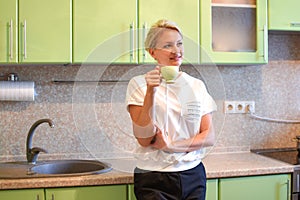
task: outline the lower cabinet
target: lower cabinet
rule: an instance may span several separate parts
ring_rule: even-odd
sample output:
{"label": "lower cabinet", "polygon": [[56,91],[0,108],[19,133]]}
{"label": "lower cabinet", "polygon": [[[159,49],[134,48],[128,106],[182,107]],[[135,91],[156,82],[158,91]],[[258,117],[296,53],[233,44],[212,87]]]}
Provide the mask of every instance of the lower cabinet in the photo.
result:
{"label": "lower cabinet", "polygon": [[20,190],[0,190],[0,199],[3,200],[43,200],[45,199],[44,194],[44,189],[24,189]]}
{"label": "lower cabinet", "polygon": [[109,200],[110,199],[123,200],[127,200],[127,185],[108,185],[104,186],[95,186],[83,187],[61,188],[45,189],[45,192],[46,200],[100,200],[105,199]]}
{"label": "lower cabinet", "polygon": [[[207,187],[206,200],[281,200],[289,200],[291,195],[290,188],[290,184],[291,176],[288,174],[282,174],[278,175],[273,175],[255,176],[231,178],[209,179],[207,181]],[[96,186],[56,188],[36,189],[8,190],[0,190],[0,199],[3,200],[79,200],[100,200],[104,199],[128,200],[136,200],[134,193],[134,189],[133,184],[125,185],[112,185]]]}
{"label": "lower cabinet", "polygon": [[207,182],[206,198],[206,200],[218,200],[218,179],[208,179]]}
{"label": "lower cabinet", "polygon": [[135,185],[132,184],[128,185],[128,200],[136,200],[136,198],[134,192],[134,186]]}
{"label": "lower cabinet", "polygon": [[284,174],[282,175],[256,176],[249,177],[229,178],[223,178],[219,180],[219,200],[278,200],[290,200],[290,175]]}

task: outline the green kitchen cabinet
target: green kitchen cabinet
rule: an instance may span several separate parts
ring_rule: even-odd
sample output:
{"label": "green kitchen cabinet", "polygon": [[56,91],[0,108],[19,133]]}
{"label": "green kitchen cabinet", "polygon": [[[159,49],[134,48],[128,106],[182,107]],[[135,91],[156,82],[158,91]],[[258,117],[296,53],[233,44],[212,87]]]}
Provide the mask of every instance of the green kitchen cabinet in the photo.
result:
{"label": "green kitchen cabinet", "polygon": [[208,1],[201,0],[200,11],[201,14],[200,19],[200,36],[201,54],[200,63],[218,64],[263,64],[268,62],[268,38],[267,15],[267,0],[246,1],[236,0],[238,1],[221,0],[206,0]]}
{"label": "green kitchen cabinet", "polygon": [[128,187],[128,200],[136,200],[135,194],[134,193],[134,185],[133,184],[129,184]]}
{"label": "green kitchen cabinet", "polygon": [[184,63],[199,63],[199,54],[200,50],[199,45],[200,41],[199,26],[199,0],[190,0],[184,3],[180,0],[139,0],[139,27],[140,31],[139,50],[140,48],[139,59],[140,63],[145,63],[154,62],[150,55],[145,51],[144,47],[144,43],[147,32],[151,25],[157,21],[161,19],[166,19],[170,20],[174,22],[178,25],[182,32],[184,37],[183,41],[184,45]]}
{"label": "green kitchen cabinet", "polygon": [[106,185],[104,186],[99,186],[81,187],[61,188],[57,188],[45,189],[45,192],[46,200],[54,200],[52,199],[59,200],[91,200],[101,200],[105,199],[110,200],[110,199],[123,200],[127,200],[127,185]]}
{"label": "green kitchen cabinet", "polygon": [[24,189],[20,190],[0,190],[0,199],[3,200],[44,200],[44,189]]}
{"label": "green kitchen cabinet", "polygon": [[72,55],[71,14],[72,5],[71,0],[54,0],[50,1],[42,0],[13,1],[7,0],[0,0],[1,20],[0,18],[1,31],[0,29],[1,44],[0,63],[70,63]]}
{"label": "green kitchen cabinet", "polygon": [[198,0],[191,0],[187,3],[182,4],[182,0],[167,0],[163,1],[157,0],[125,0],[116,2],[108,0],[99,1],[95,0],[74,0],[73,5],[73,47],[74,63],[135,63],[150,63],[154,62],[150,55],[144,50],[144,43],[148,28],[159,19],[169,19],[176,22],[184,31],[185,58],[187,62],[199,62],[199,4]]}
{"label": "green kitchen cabinet", "polygon": [[138,58],[133,51],[137,48],[136,30],[137,24],[137,0],[126,0],[118,1],[104,0],[100,1],[96,0],[73,0],[73,63],[90,63],[94,62],[99,63],[99,62],[108,63],[114,62],[125,63],[138,63]]}
{"label": "green kitchen cabinet", "polygon": [[268,27],[269,25],[269,30],[290,31],[300,31],[300,17],[299,10],[300,4],[299,0],[287,0],[283,1],[279,0],[268,0],[268,12],[269,16],[268,20],[269,22]]}
{"label": "green kitchen cabinet", "polygon": [[18,0],[0,0],[0,63],[17,63],[18,61],[18,45],[17,41],[18,35],[18,8],[17,4]]}
{"label": "green kitchen cabinet", "polygon": [[206,200],[218,200],[218,179],[207,179],[207,185],[206,196]]}
{"label": "green kitchen cabinet", "polygon": [[249,177],[227,178],[221,178],[219,181],[219,200],[255,200],[253,199],[262,200],[290,200],[290,175],[283,174],[281,175],[275,175],[257,176]]}
{"label": "green kitchen cabinet", "polygon": [[27,0],[25,1],[19,1],[19,62],[26,63],[70,63],[72,55],[71,52],[72,48],[71,25],[71,18],[72,8],[71,0],[53,0],[49,1],[45,0]]}

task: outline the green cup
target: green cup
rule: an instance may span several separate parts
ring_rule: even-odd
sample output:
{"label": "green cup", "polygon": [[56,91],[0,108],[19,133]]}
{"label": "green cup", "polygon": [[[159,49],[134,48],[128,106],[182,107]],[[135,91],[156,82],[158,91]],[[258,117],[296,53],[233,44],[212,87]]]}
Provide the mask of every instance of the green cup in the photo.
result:
{"label": "green cup", "polygon": [[179,66],[162,66],[161,69],[161,73],[164,80],[165,78],[166,83],[174,83],[177,76],[178,76],[179,70]]}

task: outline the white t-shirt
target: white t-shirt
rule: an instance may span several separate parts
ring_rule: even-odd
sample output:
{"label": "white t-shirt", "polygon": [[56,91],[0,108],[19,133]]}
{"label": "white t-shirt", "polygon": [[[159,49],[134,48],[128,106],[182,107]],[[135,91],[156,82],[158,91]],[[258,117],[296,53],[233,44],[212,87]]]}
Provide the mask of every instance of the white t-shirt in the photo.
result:
{"label": "white t-shirt", "polygon": [[[177,141],[190,138],[199,133],[201,117],[216,110],[216,105],[213,99],[208,93],[204,84],[201,80],[195,78],[181,71],[175,82],[171,84],[166,84],[164,80],[155,92],[154,109],[154,117],[153,121],[157,127],[161,130],[167,142]],[[137,167],[141,169],[153,171],[181,171],[191,169],[199,164],[205,154],[205,148],[186,153],[171,153],[155,149],[151,147],[140,147],[136,149]],[[147,87],[145,79],[145,75],[140,75],[131,79],[128,85],[126,98],[127,110],[129,105],[138,105],[142,107]]]}

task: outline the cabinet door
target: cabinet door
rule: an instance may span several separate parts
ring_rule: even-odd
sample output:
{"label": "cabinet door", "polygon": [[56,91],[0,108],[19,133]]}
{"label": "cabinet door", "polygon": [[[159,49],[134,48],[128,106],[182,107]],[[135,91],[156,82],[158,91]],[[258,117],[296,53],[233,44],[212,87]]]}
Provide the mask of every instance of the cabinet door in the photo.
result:
{"label": "cabinet door", "polygon": [[206,198],[206,200],[218,200],[218,179],[208,179],[207,182]]}
{"label": "cabinet door", "polygon": [[53,62],[58,63],[71,63],[71,51],[71,0],[27,0],[25,1],[19,1],[19,62],[26,63],[49,63]]}
{"label": "cabinet door", "polygon": [[117,62],[121,63],[123,62],[127,63],[130,62],[137,63],[137,56],[133,54],[137,44],[136,38],[137,16],[137,4],[136,0],[124,0],[120,1],[102,0],[103,1],[95,0],[74,0],[73,22],[74,25],[73,30],[74,37],[73,41],[74,55],[73,61],[76,63],[89,62],[106,63]]}
{"label": "cabinet door", "polygon": [[269,176],[258,176],[252,177],[232,178],[220,179],[219,186],[219,200],[241,200],[239,199],[248,200],[255,200],[253,199],[262,200],[290,200],[290,190],[289,192],[290,184],[290,175],[271,175]]}
{"label": "cabinet door", "polygon": [[134,192],[134,186],[135,185],[132,184],[128,185],[128,200],[136,200],[136,198]]}
{"label": "cabinet door", "polygon": [[46,200],[54,200],[52,199],[59,200],[100,200],[104,199],[111,200],[109,199],[123,200],[127,200],[127,186],[125,185],[110,185],[106,186],[100,186],[82,187],[66,188],[62,188],[46,189]]}
{"label": "cabinet door", "polygon": [[176,23],[180,28],[184,36],[184,63],[199,63],[199,0],[191,0],[184,2],[184,4],[182,0],[139,0],[139,17],[140,39],[139,41],[140,47],[139,59],[140,63],[149,62],[154,62],[150,55],[145,51],[144,47],[144,43],[148,28],[154,23],[160,19],[167,19],[172,21]]}
{"label": "cabinet door", "polygon": [[25,189],[23,190],[1,190],[0,193],[0,199],[3,200],[43,200],[44,198],[44,190],[42,189]]}
{"label": "cabinet door", "polygon": [[268,59],[268,51],[267,47],[268,43],[267,38],[268,38],[267,21],[267,0],[261,0],[254,1],[250,0],[238,0],[234,2],[242,2],[233,4],[228,0],[206,0],[208,1],[201,0],[201,39],[201,62],[204,63],[229,64],[260,64],[267,63]]}
{"label": "cabinet door", "polygon": [[0,0],[0,63],[17,63],[18,59],[18,51],[17,53],[18,47],[17,39],[18,37],[18,13],[17,0]]}
{"label": "cabinet door", "polygon": [[299,8],[300,4],[299,0],[287,0],[283,2],[284,1],[278,0],[269,0],[268,3],[269,25],[269,29],[272,30],[300,31],[300,19]]}

